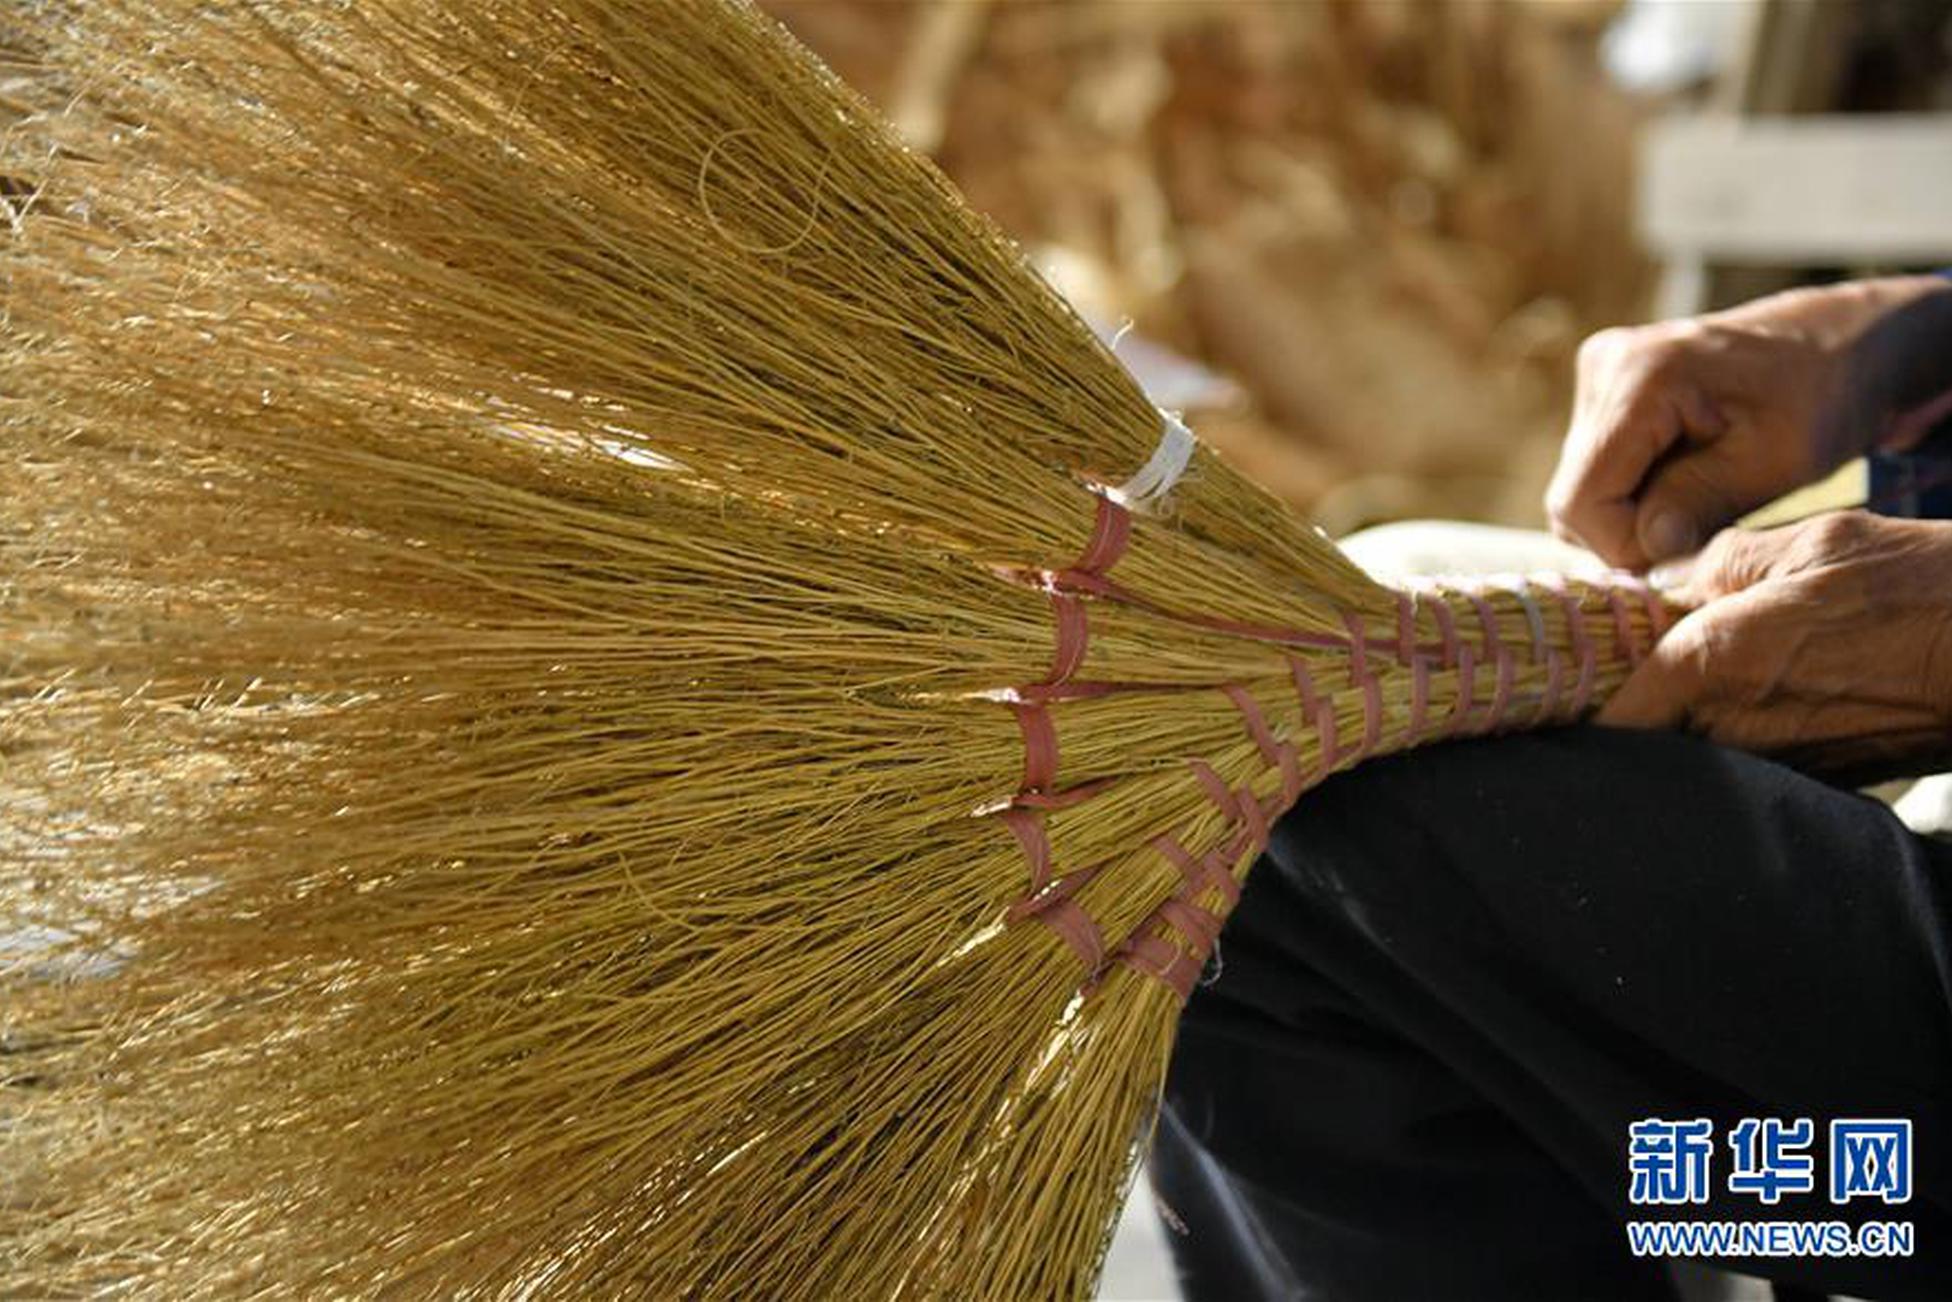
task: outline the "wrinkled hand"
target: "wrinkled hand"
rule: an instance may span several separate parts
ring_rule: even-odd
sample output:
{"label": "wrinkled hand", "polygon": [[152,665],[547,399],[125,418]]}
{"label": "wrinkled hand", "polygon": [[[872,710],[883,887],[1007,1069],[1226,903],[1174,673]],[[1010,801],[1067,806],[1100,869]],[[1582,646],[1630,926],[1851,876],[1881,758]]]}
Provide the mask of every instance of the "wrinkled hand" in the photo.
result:
{"label": "wrinkled hand", "polygon": [[1938,277],[1897,277],[1773,295],[1724,312],[1645,326],[1603,331],[1589,338],[1579,352],[1575,410],[1545,503],[1555,531],[1617,565],[1635,569],[1695,550],[1715,531],[1744,513],[1821,476],[1863,450],[1860,428],[1826,419],[1849,379],[1852,347],[1876,322],[1926,296],[1952,289]]}
{"label": "wrinkled hand", "polygon": [[1726,744],[1775,755],[1811,769],[1864,776],[1927,771],[1952,745],[1952,523],[1897,520],[1847,510],[1767,531],[1732,529],[1719,534],[1686,568],[1671,593],[1697,608],[1676,624],[1597,717],[1601,722],[1625,727],[1686,727]]}

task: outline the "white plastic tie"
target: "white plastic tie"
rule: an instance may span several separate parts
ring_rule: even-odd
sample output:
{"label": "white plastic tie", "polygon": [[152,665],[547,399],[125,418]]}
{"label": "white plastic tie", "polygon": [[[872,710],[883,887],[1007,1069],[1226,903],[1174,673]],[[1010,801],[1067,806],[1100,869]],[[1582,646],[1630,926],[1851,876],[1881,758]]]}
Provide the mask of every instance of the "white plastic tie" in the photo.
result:
{"label": "white plastic tie", "polygon": [[1197,443],[1195,435],[1176,413],[1159,409],[1162,425],[1160,438],[1147,462],[1129,479],[1120,485],[1107,487],[1102,490],[1111,501],[1129,510],[1142,511],[1164,499],[1173,489],[1189,465]]}

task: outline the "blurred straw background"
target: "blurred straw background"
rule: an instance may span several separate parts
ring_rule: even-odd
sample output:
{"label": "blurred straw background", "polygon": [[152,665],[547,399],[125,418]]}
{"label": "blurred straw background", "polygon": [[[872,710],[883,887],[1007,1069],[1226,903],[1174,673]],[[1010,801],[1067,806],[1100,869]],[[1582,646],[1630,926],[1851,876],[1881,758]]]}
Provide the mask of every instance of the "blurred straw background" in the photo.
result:
{"label": "blurred straw background", "polygon": [[1599,41],[1616,3],[1474,0],[1456,4],[1208,3],[1203,0],[764,0],[813,48],[891,113],[917,147],[933,153],[974,202],[1040,256],[1050,276],[1105,330],[1135,329],[1120,351],[1160,381],[1154,342],[1226,379],[1167,368],[1168,400],[1196,409],[1202,434],[1334,533],[1393,518],[1439,515],[1532,524],[1561,430],[1575,347],[1590,329],[1644,316],[1653,275],[1633,235],[1633,141],[1640,108],[1599,72]]}

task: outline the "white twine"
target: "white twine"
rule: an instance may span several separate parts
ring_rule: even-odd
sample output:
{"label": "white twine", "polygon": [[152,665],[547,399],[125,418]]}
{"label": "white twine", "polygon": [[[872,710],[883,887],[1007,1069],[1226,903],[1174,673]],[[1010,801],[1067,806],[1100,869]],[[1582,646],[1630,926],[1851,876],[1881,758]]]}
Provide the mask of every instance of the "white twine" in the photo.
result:
{"label": "white twine", "polygon": [[1113,502],[1130,510],[1142,511],[1164,499],[1173,489],[1188,467],[1198,440],[1176,413],[1159,409],[1162,425],[1160,438],[1147,462],[1129,479],[1120,485],[1106,487],[1101,491]]}

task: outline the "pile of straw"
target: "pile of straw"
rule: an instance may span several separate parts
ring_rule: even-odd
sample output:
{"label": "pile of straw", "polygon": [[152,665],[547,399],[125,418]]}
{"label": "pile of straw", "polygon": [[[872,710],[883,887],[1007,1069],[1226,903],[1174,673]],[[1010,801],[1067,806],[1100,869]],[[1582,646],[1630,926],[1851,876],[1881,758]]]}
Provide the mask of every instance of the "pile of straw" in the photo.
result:
{"label": "pile of straw", "polygon": [[935,159],[973,203],[1031,249],[1102,328],[1131,318],[1138,333],[1226,374],[1247,405],[1198,411],[1201,435],[1260,481],[1338,530],[1408,515],[1458,515],[1533,525],[1564,428],[1576,346],[1585,333],[1647,313],[1652,279],[1634,236],[1634,137],[1643,110],[1600,67],[1600,34],[1618,6],[1608,0],[1505,0],[1490,4],[1212,3],[1208,0],[1071,0],[1057,5],[982,0],[761,0]]}
{"label": "pile of straw", "polygon": [[1205,452],[1177,476],[1178,434],[1011,248],[766,18],[721,0],[240,5],[141,0],[103,12],[37,4],[0,15],[7,79],[0,507],[0,936],[5,1000],[0,1292],[329,1293],[1035,1298],[1086,1295],[1156,1096],[1176,1014],[1272,818],[1326,773],[1421,740],[1571,719],[1606,692],[1659,630],[1660,603],[1616,584],[1391,593]]}

